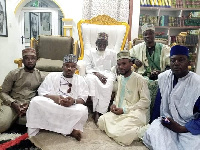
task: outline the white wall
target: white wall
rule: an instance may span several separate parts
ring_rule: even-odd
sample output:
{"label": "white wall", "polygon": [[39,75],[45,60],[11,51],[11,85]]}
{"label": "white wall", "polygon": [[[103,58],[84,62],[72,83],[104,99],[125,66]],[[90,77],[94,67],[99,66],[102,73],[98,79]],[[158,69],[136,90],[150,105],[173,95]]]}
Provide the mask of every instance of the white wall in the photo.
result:
{"label": "white wall", "polygon": [[[14,69],[17,68],[17,64],[14,64],[14,59],[22,57],[21,56],[21,49],[22,51],[21,42],[21,36],[20,16],[20,12],[23,6],[31,0],[6,0],[7,17],[8,31],[8,37],[0,37],[0,85],[2,84],[5,77],[8,73],[9,71]],[[78,33],[76,27],[77,22],[82,19],[82,6],[83,0],[55,0],[55,3],[56,1],[58,5],[60,5],[66,18],[73,18],[73,36],[75,40],[78,40]],[[16,7],[21,1],[22,3],[15,14],[14,12]]]}

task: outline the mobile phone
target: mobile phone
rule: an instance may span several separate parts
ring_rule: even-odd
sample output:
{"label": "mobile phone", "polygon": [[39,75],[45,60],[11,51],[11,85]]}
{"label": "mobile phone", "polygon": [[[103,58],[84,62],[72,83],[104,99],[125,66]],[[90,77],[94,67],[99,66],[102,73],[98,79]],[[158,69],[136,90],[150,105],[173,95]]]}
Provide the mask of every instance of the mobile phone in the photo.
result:
{"label": "mobile phone", "polygon": [[166,124],[170,124],[170,120],[168,120],[168,118],[163,116],[162,119],[162,123]]}

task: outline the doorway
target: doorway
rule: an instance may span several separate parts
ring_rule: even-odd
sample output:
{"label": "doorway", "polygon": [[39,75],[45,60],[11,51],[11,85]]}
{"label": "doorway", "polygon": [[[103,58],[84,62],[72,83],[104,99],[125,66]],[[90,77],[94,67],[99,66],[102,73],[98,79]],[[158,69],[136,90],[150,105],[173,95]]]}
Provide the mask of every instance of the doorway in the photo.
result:
{"label": "doorway", "polygon": [[30,47],[30,42],[31,38],[39,39],[38,38],[38,36],[41,35],[62,35],[63,32],[62,31],[63,23],[60,22],[60,18],[63,18],[63,15],[58,6],[53,2],[49,0],[32,0],[23,7],[21,13],[20,17],[21,27],[21,37],[22,49],[28,47]]}

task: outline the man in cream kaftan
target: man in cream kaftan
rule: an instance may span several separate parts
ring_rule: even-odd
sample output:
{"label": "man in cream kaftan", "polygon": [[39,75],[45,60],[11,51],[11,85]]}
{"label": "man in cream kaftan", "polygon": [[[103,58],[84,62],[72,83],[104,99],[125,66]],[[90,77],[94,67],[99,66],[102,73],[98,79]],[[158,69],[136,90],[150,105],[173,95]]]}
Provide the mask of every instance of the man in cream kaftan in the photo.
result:
{"label": "man in cream kaftan", "polygon": [[[189,60],[188,59],[188,49],[183,46],[175,45],[171,50],[170,55],[171,63],[170,61],[171,70],[168,70],[160,74],[158,79],[159,89],[157,97],[155,101],[153,116],[154,120],[149,127],[146,132],[143,139],[144,144],[150,149],[155,150],[196,150],[200,148],[200,85],[200,76],[195,73],[188,71]],[[166,117],[168,119],[161,119],[162,116]]]}
{"label": "man in cream kaftan", "polygon": [[[39,131],[39,129],[43,129],[59,133],[66,135],[73,134],[73,131],[79,131],[83,132],[83,127],[88,117],[88,112],[87,107],[82,104],[87,100],[88,94],[88,88],[86,83],[83,77],[79,76],[80,75],[72,74],[75,70],[75,66],[72,60],[69,59],[72,54],[64,57],[63,72],[56,72],[48,74],[44,81],[39,88],[38,91],[39,96],[33,98],[30,103],[27,113],[27,122],[26,126],[28,127],[28,132],[29,136],[35,136]],[[80,138],[75,136],[76,140],[80,140]],[[74,66],[67,66],[71,64]],[[73,71],[67,71],[71,69]],[[70,76],[70,72],[72,75],[74,76]]]}
{"label": "man in cream kaftan", "polygon": [[93,104],[94,119],[96,123],[98,119],[100,114],[102,114],[106,113],[110,102],[113,86],[113,82],[115,79],[115,75],[111,72],[111,68],[116,65],[117,61],[116,60],[116,54],[115,52],[111,50],[106,48],[106,47],[108,43],[108,35],[105,33],[99,33],[98,36],[96,43],[97,47],[98,47],[96,51],[96,49],[90,49],[92,50],[86,52],[84,56],[84,60],[86,63],[86,81],[89,87],[89,96],[93,97],[92,98]]}
{"label": "man in cream kaftan", "polygon": [[140,75],[136,73],[131,71],[132,62],[130,61],[130,57],[129,52],[124,50],[118,53],[118,68],[121,75],[118,78],[118,89],[116,97],[114,102],[110,109],[111,109],[111,112],[108,112],[100,117],[98,121],[98,125],[101,130],[105,131],[108,136],[112,138],[118,143],[122,145],[130,145],[134,140],[138,140],[140,135],[140,131],[144,125],[148,124],[149,118],[149,113],[150,97],[148,87],[145,79]]}
{"label": "man in cream kaftan", "polygon": [[137,72],[142,75],[144,76],[148,76],[149,78],[153,80],[157,79],[157,75],[161,72],[162,72],[167,68],[169,67],[169,57],[170,47],[161,43],[155,42],[155,28],[153,24],[144,24],[141,28],[142,30],[144,42],[140,43],[136,45],[131,49],[130,50],[130,55],[135,58],[135,62],[134,62],[138,69]]}

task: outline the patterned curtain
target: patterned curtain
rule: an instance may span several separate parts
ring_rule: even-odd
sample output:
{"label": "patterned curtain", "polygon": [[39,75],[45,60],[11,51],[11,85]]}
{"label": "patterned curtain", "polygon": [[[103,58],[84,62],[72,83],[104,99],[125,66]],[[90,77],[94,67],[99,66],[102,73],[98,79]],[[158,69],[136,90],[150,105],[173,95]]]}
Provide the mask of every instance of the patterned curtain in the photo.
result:
{"label": "patterned curtain", "polygon": [[129,0],[84,0],[83,3],[83,14],[82,18],[85,19],[90,19],[97,16],[98,15],[104,15],[102,14],[108,15],[113,18],[117,20],[117,21],[128,22],[129,16]]}

